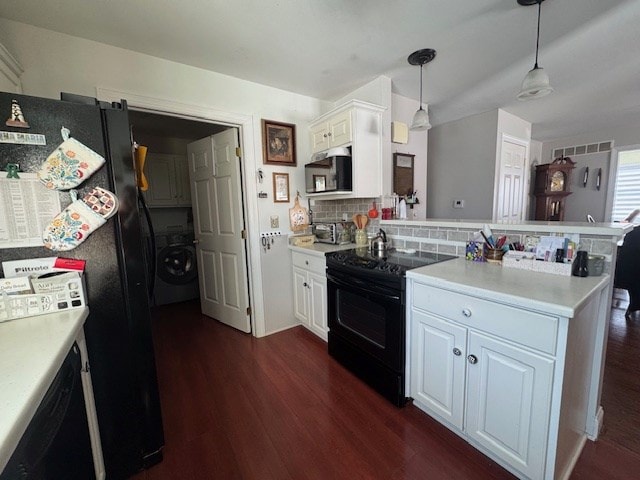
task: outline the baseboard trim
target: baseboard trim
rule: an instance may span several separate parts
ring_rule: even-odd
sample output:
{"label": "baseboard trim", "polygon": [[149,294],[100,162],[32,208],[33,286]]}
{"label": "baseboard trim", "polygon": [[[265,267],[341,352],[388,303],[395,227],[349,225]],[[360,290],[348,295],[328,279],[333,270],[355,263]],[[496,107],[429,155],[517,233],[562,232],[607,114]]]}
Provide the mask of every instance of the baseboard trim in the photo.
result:
{"label": "baseboard trim", "polygon": [[602,406],[599,406],[598,410],[595,416],[590,424],[587,429],[587,436],[589,440],[594,441],[598,439],[600,432],[602,428],[603,422],[604,411]]}

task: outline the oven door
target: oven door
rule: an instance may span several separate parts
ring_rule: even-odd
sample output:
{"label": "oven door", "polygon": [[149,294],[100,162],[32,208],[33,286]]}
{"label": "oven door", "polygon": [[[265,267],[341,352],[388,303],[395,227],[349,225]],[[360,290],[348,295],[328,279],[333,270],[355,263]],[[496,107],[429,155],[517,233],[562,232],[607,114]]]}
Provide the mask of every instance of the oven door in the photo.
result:
{"label": "oven door", "polygon": [[328,315],[328,324],[330,332],[381,362],[385,366],[397,372],[404,372],[405,317],[404,306],[404,292],[400,284],[396,288],[378,284],[373,281],[329,269],[327,273]]}

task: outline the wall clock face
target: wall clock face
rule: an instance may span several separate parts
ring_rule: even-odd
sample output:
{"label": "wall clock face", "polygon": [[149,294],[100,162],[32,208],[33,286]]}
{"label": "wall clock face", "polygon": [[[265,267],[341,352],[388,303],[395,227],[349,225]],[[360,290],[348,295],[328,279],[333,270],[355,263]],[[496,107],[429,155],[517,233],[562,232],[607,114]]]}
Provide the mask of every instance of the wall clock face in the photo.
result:
{"label": "wall clock face", "polygon": [[560,171],[556,171],[551,177],[550,190],[555,192],[556,191],[564,191],[565,177],[564,173]]}

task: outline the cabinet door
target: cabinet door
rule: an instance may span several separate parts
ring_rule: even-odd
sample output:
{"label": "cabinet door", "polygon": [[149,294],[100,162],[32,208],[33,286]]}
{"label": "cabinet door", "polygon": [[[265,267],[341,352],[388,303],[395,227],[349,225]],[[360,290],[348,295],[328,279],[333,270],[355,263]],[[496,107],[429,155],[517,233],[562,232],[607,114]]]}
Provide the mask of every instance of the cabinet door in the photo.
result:
{"label": "cabinet door", "polygon": [[308,285],[310,286],[309,305],[309,321],[311,329],[322,338],[326,340],[328,328],[327,325],[327,281],[325,276],[309,273],[308,276]]}
{"label": "cabinet door", "polygon": [[329,134],[329,123],[324,122],[310,129],[311,137],[311,145],[312,153],[320,152],[329,148],[329,143],[330,139]]}
{"label": "cabinet door", "polygon": [[329,120],[329,139],[330,137],[329,146],[332,147],[337,147],[352,142],[352,133],[351,110],[338,114]]}
{"label": "cabinet door", "polygon": [[469,363],[467,369],[467,409],[466,430],[469,436],[530,478],[543,478],[547,443],[554,361],[478,333],[470,331],[468,341],[467,358],[474,357],[477,363]]}
{"label": "cabinet door", "polygon": [[441,417],[459,429],[463,427],[464,392],[465,384],[465,359],[466,329],[428,314],[413,309],[412,315],[411,360],[411,395],[416,403],[422,408]]}
{"label": "cabinet door", "polygon": [[308,300],[309,296],[308,279],[308,275],[306,271],[293,266],[294,301],[294,314],[304,325],[309,326],[309,313]]}
{"label": "cabinet door", "polygon": [[145,168],[149,184],[149,188],[147,192],[147,197],[149,205],[156,206],[172,206],[176,204],[175,175],[173,155],[154,154],[149,156],[145,164]]}
{"label": "cabinet door", "polygon": [[176,186],[176,204],[179,206],[191,206],[191,200],[190,183],[187,157],[185,156],[176,155],[174,158],[175,180]]}

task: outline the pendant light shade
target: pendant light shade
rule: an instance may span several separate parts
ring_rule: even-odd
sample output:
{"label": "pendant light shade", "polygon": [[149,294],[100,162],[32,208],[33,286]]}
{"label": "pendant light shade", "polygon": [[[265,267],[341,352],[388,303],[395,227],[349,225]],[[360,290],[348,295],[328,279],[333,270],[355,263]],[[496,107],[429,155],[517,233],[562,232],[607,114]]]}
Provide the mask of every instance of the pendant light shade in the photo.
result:
{"label": "pendant light shade", "polygon": [[414,115],[410,130],[415,131],[422,131],[430,129],[431,127],[427,110],[423,109],[422,97],[423,79],[422,81],[423,66],[435,58],[436,51],[432,49],[422,49],[411,54],[408,58],[408,62],[412,65],[420,65],[420,104],[419,108]]}
{"label": "pendant light shade", "polygon": [[538,20],[537,29],[535,65],[526,75],[522,83],[521,89],[516,98],[521,101],[543,97],[554,91],[550,84],[549,78],[544,69],[538,66],[539,41],[540,33],[540,23],[541,3],[545,0],[517,0],[518,4],[525,6],[538,4]]}
{"label": "pendant light shade", "polygon": [[418,131],[427,130],[431,128],[428,112],[421,107],[414,115],[412,123],[410,129],[414,131]]}
{"label": "pendant light shade", "polygon": [[516,97],[520,100],[527,100],[541,97],[553,92],[553,88],[550,85],[548,76],[543,68],[536,66],[531,70],[529,71],[523,80],[521,90]]}

